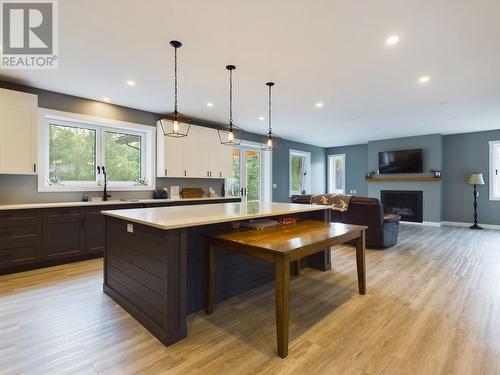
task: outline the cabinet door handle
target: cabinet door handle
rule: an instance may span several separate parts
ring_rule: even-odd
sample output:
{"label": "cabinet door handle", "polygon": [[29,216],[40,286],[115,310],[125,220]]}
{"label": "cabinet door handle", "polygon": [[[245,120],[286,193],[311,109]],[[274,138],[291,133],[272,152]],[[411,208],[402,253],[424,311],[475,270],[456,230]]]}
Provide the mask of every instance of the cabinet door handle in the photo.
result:
{"label": "cabinet door handle", "polygon": [[220,177],[222,177],[222,172],[220,172]]}
{"label": "cabinet door handle", "polygon": [[166,177],[168,175],[168,171],[166,168],[164,172],[165,174]]}
{"label": "cabinet door handle", "polygon": [[36,163],[34,163],[33,166],[33,172],[36,173]]}
{"label": "cabinet door handle", "polygon": [[188,171],[184,170],[184,176],[187,176],[187,172]]}

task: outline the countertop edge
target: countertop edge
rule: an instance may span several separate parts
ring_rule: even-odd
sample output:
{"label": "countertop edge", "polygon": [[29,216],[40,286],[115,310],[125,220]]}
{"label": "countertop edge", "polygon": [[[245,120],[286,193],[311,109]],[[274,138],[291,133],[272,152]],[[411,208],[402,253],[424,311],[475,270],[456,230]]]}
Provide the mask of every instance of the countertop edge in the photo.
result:
{"label": "countertop edge", "polygon": [[226,200],[236,199],[240,199],[240,197],[214,197],[212,198],[206,197],[200,198],[190,198],[168,199],[142,199],[126,201],[119,201],[115,200],[111,201],[89,202],[79,202],[75,201],[71,202],[61,202],[39,203],[12,204],[0,205],[0,211],[27,209],[59,208],[62,207],[95,207],[108,205],[110,206],[115,205],[144,204],[185,202],[194,201]]}
{"label": "countertop edge", "polygon": [[163,230],[167,230],[192,227],[237,221],[255,219],[289,214],[310,212],[326,210],[331,208],[330,206],[318,205],[300,205],[304,207],[297,211],[284,210],[280,210],[273,212],[261,214],[255,214],[208,220],[201,222],[186,223],[169,225],[164,225],[153,222],[144,221],[136,218],[127,217],[126,215],[120,214],[118,210],[114,211],[101,211],[102,214],[108,216],[133,223],[135,223]]}

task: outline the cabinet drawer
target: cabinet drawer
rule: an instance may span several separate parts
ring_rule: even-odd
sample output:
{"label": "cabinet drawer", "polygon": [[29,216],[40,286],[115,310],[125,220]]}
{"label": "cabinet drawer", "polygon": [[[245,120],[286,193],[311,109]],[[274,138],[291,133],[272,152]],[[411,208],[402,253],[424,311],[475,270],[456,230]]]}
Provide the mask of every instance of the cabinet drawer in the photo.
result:
{"label": "cabinet drawer", "polygon": [[82,215],[82,209],[78,207],[70,207],[66,208],[44,209],[44,218],[48,218],[69,217],[75,218],[83,216]]}
{"label": "cabinet drawer", "polygon": [[39,226],[37,222],[32,223],[20,224],[15,225],[0,227],[0,249],[9,247],[14,244],[30,242],[37,241],[39,238]]}
{"label": "cabinet drawer", "polygon": [[16,266],[36,263],[41,260],[40,248],[38,244],[35,243],[30,245],[25,245],[17,247],[11,247],[4,249],[0,249],[0,268],[4,268]]}
{"label": "cabinet drawer", "polygon": [[0,227],[10,226],[14,225],[30,223],[36,223],[39,216],[39,210],[14,210],[12,211],[0,211]]}

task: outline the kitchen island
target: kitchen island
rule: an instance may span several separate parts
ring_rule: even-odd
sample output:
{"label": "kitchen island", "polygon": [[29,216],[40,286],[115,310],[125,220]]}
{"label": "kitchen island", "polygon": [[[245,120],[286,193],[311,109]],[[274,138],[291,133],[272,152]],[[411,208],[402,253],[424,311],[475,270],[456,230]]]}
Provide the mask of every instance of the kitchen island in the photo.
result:
{"label": "kitchen island", "polygon": [[[106,218],[106,246],[104,258],[104,292],[127,311],[165,345],[171,345],[187,336],[186,316],[203,309],[206,290],[206,234],[230,230],[234,223],[251,219],[291,217],[324,221],[330,221],[330,206],[278,203],[244,202],[186,206],[103,211]],[[272,265],[262,260],[220,249],[217,253],[217,290],[214,300],[218,302],[274,280],[274,270]],[[331,269],[330,252],[326,249],[301,260],[300,267],[311,267],[324,271]]]}

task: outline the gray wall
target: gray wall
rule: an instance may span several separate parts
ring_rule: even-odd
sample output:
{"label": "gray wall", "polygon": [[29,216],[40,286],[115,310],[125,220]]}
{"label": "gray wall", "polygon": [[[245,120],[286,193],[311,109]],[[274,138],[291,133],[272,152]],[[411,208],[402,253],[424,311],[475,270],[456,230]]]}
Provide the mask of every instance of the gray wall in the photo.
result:
{"label": "gray wall", "polygon": [[368,171],[368,144],[356,145],[327,148],[325,153],[328,155],[341,154],[345,154],[346,162],[346,192],[349,193],[353,190],[357,191],[353,195],[364,196],[368,196],[368,183],[366,182],[365,175]]}
{"label": "gray wall", "polygon": [[273,152],[273,183],[277,185],[277,188],[273,189],[273,200],[279,202],[290,202],[289,187],[289,149],[311,152],[311,164],[312,168],[311,175],[311,182],[312,194],[321,194],[326,192],[326,173],[325,150],[324,148],[291,141],[283,140],[278,149]]}
{"label": "gray wall", "polygon": [[[0,87],[4,88],[32,93],[38,95],[39,107],[130,122],[154,126],[161,115],[153,113],[77,97],[11,83],[0,80]],[[273,191],[273,201],[289,201],[288,182],[288,150],[292,148],[312,152],[312,183],[313,193],[323,193],[325,189],[325,156],[324,148],[283,140],[280,148],[273,153],[273,181],[277,186]],[[0,204],[66,201],[80,200],[82,193],[38,193],[37,188],[37,176],[5,175],[0,175]],[[157,189],[174,185],[182,187],[200,187],[207,191],[209,186],[221,193],[223,180],[215,179],[193,179],[157,178]],[[147,192],[111,192],[113,199],[128,198],[152,198],[152,191]],[[195,119],[195,124],[215,128],[223,125],[200,119]],[[258,141],[258,135],[251,133],[246,133],[245,139],[251,141]],[[90,196],[98,195],[98,193],[92,192]]]}
{"label": "gray wall", "polygon": [[[390,177],[414,177],[431,176],[430,169],[434,169],[439,170],[443,169],[442,159],[443,149],[443,143],[442,136],[438,134],[400,138],[386,140],[374,141],[368,143],[368,171],[376,171],[378,168],[378,152],[409,149],[423,149],[423,167],[424,173],[420,174],[391,174]],[[380,190],[418,190],[423,191],[423,221],[440,222],[442,219],[442,182],[370,182],[368,185],[368,195],[372,197],[380,198]]]}
{"label": "gray wall", "polygon": [[443,160],[444,172],[443,221],[469,222],[473,221],[472,193],[473,187],[465,183],[467,175],[471,173],[482,173],[486,184],[478,187],[479,194],[478,201],[478,214],[480,223],[500,225],[500,201],[489,201],[489,141],[500,140],[500,130],[444,136],[444,145]]}

